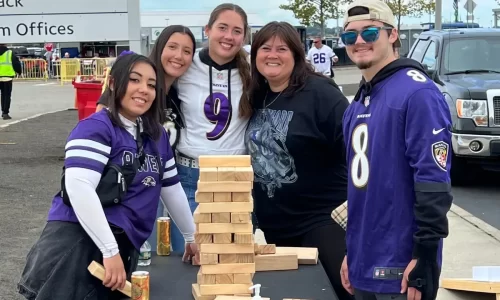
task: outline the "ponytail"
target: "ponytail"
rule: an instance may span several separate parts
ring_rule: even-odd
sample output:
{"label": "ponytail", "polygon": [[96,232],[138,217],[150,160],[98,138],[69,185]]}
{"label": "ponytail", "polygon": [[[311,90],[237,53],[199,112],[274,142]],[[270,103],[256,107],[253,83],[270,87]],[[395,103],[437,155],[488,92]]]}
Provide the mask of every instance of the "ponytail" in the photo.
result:
{"label": "ponytail", "polygon": [[252,116],[253,110],[250,100],[250,95],[249,95],[251,80],[250,64],[248,62],[247,57],[248,55],[246,51],[242,48],[235,57],[237,66],[242,84],[242,93],[239,106],[239,118],[249,118]]}

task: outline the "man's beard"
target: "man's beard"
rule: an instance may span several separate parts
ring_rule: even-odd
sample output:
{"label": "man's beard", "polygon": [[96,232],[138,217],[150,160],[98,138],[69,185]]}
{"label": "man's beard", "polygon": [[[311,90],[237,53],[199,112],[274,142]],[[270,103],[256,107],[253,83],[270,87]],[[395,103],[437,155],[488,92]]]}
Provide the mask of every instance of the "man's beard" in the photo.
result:
{"label": "man's beard", "polygon": [[373,62],[369,61],[371,62],[361,62],[356,64],[357,67],[361,70],[367,69],[373,66]]}

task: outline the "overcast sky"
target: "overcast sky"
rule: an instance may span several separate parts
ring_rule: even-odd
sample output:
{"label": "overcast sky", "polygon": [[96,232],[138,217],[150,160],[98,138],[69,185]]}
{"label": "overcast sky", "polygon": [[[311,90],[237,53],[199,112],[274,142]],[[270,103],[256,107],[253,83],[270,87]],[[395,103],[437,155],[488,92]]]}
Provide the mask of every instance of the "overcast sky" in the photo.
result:
{"label": "overcast sky", "polygon": [[[235,0],[230,2],[240,5],[249,13],[258,13],[262,19],[268,22],[276,20],[289,22],[295,25],[299,25],[291,12],[286,11],[279,9],[279,5],[288,2],[287,0]],[[217,5],[227,1],[215,0],[188,0],[184,1],[174,0],[141,0],[141,7],[143,11],[158,10],[210,11]],[[491,9],[500,7],[495,0],[474,0],[477,5],[474,14],[474,22],[478,23],[483,27],[491,27],[493,18]],[[454,20],[453,13],[452,0],[443,0],[443,18],[446,20]],[[402,23],[409,24],[416,24],[429,21],[429,15],[426,15],[419,19],[411,18],[404,18]],[[460,15],[465,23],[466,20],[466,12],[464,8],[466,0],[459,0]],[[329,21],[329,27],[335,26],[336,20]],[[434,16],[431,16],[432,22],[434,22]]]}

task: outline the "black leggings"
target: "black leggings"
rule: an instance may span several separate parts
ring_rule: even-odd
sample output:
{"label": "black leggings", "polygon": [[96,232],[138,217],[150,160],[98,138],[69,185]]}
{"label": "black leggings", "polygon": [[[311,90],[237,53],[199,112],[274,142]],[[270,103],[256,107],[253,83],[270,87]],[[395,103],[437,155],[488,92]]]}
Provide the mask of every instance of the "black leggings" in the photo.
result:
{"label": "black leggings", "polygon": [[345,255],[345,230],[332,220],[332,223],[318,227],[302,235],[295,237],[283,239],[277,234],[272,234],[264,232],[267,244],[275,244],[280,247],[313,247],[318,248],[319,254],[319,258],[339,300],[350,300],[354,299],[343,287],[341,283],[340,272],[342,262]]}

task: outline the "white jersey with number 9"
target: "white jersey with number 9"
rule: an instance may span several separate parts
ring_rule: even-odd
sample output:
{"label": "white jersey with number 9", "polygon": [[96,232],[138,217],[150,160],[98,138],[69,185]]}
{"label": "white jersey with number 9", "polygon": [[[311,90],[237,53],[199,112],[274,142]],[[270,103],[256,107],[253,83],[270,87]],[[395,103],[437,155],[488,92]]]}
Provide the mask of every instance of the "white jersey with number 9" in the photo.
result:
{"label": "white jersey with number 9", "polygon": [[[201,155],[236,155],[245,153],[244,134],[248,120],[238,118],[239,104],[243,88],[238,69],[226,69],[218,70],[214,67],[210,67],[200,60],[200,54],[204,55],[202,51],[197,51],[193,59],[193,63],[185,74],[179,78],[176,85],[181,103],[181,110],[184,116],[185,128],[180,130],[180,139],[176,150],[193,158],[197,158]],[[212,75],[212,91],[213,97],[210,97],[210,82],[209,73],[211,69]]]}

